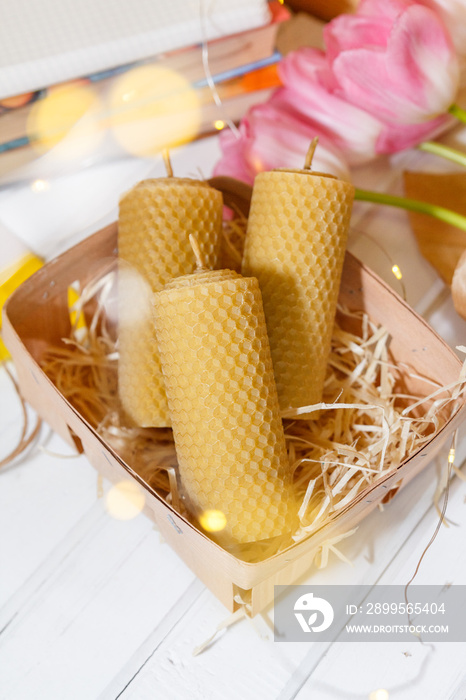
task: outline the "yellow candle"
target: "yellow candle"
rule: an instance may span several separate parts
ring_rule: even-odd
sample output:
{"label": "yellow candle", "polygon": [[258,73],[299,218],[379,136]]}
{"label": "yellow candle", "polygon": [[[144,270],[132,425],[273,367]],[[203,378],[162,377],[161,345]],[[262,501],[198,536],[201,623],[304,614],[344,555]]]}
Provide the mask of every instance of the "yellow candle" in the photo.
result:
{"label": "yellow candle", "polygon": [[262,295],[281,410],[311,405],[321,401],[346,245],[354,191],[353,185],[329,175],[303,170],[279,169],[258,174],[255,180],[248,224],[242,270],[243,274],[258,278]]}
{"label": "yellow candle", "polygon": [[236,272],[224,271],[204,271],[174,280],[154,297],[154,308],[159,346],[182,484],[195,514],[206,529],[219,530],[226,541],[244,543],[266,539],[292,531],[294,525],[295,511],[289,467],[260,293],[257,280],[243,277]]}
{"label": "yellow candle", "polygon": [[[119,210],[118,240],[119,258],[141,275],[150,287],[149,295],[158,291],[171,279],[195,270],[195,257],[188,240],[189,234],[195,231],[203,256],[211,267],[217,266],[221,242],[223,199],[221,193],[202,181],[171,177],[142,181],[121,198]],[[150,304],[145,306],[142,299],[136,300],[125,289],[125,278],[122,273],[119,304],[119,394],[125,411],[137,425],[145,427],[162,427],[171,425],[161,370]]]}

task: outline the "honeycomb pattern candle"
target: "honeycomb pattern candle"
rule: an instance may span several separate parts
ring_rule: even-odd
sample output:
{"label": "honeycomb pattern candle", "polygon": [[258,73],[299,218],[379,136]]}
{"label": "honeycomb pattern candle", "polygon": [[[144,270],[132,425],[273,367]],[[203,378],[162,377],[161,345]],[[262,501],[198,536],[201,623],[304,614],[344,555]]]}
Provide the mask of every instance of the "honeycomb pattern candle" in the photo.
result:
{"label": "honeycomb pattern candle", "polygon": [[157,347],[150,303],[144,304],[137,285],[134,291],[134,279],[129,270],[136,271],[149,286],[148,296],[160,290],[170,279],[192,272],[195,268],[195,257],[188,239],[189,234],[195,230],[203,254],[209,265],[216,267],[221,243],[223,198],[219,191],[201,181],[170,177],[142,181],[121,198],[119,210],[118,245],[121,272],[119,302],[119,394],[125,411],[137,425],[144,427],[162,427],[171,425]]}
{"label": "honeycomb pattern candle", "polygon": [[[281,411],[317,404],[322,400],[323,389],[339,290],[354,192],[353,185],[329,175],[310,171],[310,166],[316,143],[315,139],[309,150],[303,170],[279,169],[258,174],[255,179],[247,231],[242,270],[244,275],[254,275],[258,280],[262,294]],[[303,413],[298,418],[317,417],[317,413]]]}
{"label": "honeycomb pattern candle", "polygon": [[215,515],[220,538],[227,542],[244,543],[266,539],[292,531],[295,524],[295,508],[285,444],[258,281],[228,270],[216,271],[201,270],[197,273],[171,281],[154,299],[157,334],[182,484],[194,513],[204,522],[209,521],[209,514]]}

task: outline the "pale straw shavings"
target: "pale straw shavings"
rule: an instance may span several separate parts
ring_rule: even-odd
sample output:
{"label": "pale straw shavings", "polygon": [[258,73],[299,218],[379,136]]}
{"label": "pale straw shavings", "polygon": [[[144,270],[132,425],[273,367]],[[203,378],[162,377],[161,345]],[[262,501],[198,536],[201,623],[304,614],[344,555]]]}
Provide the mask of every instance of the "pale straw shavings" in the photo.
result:
{"label": "pale straw shavings", "polygon": [[[464,389],[463,376],[447,387],[436,387],[429,397],[411,396],[396,379],[410,370],[396,367],[389,354],[389,334],[370,320],[365,313],[340,309],[334,331],[323,402],[284,413],[284,427],[291,467],[300,505],[299,509],[300,527],[291,540],[298,541],[330,522],[362,492],[397,467],[429,441],[455,410],[455,401]],[[43,368],[59,390],[126,463],[153,488],[176,507],[184,510],[175,487],[176,455],[171,431],[167,429],[147,429],[131,426],[120,406],[117,388],[117,343],[114,330],[105,317],[105,298],[114,283],[110,273],[83,292],[74,310],[77,318],[89,302],[94,310],[84,332],[74,327],[70,338],[64,339],[63,346],[50,348],[43,359]],[[251,561],[265,558],[277,553],[277,544],[265,543],[254,551],[233,552]],[[293,420],[293,415],[320,410],[318,420]],[[344,318],[358,321],[360,335],[344,328]],[[324,562],[336,544],[328,543],[320,555]],[[285,537],[278,549],[282,549],[292,542]]]}

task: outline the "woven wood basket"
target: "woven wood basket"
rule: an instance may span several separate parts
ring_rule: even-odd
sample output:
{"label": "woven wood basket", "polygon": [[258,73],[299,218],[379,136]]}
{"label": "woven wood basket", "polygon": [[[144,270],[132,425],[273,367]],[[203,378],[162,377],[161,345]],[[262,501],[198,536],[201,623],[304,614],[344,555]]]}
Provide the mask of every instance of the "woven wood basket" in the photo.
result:
{"label": "woven wood basket", "polygon": [[[18,288],[4,306],[3,332],[4,340],[14,360],[22,394],[43,419],[68,442],[84,453],[97,470],[114,483],[130,478],[136,481],[145,498],[145,512],[156,524],[165,539],[193,571],[232,612],[238,607],[237,594],[249,601],[253,616],[273,600],[274,585],[289,585],[309,571],[314,554],[327,540],[353,528],[382,501],[386,501],[429,463],[448,437],[464,418],[465,403],[422,448],[407,458],[362,492],[328,524],[297,544],[259,563],[246,563],[223,549],[186,520],[140,478],[134,475],[131,469],[60,393],[40,367],[41,355],[48,344],[59,344],[61,338],[69,336],[70,326],[67,291],[69,284],[77,280],[83,285],[105,274],[117,256],[117,224],[115,223],[96,233],[42,268]],[[444,386],[457,381],[462,363],[443,340],[388,286],[352,255],[347,253],[339,301],[352,310],[364,310],[374,322],[387,328],[391,336],[390,351],[394,361],[407,369],[402,378],[408,390],[423,397],[429,392],[426,384],[408,373],[410,367]],[[238,187],[227,178],[216,178],[211,182],[224,192],[225,200],[231,203],[233,197],[247,214],[249,188]]]}

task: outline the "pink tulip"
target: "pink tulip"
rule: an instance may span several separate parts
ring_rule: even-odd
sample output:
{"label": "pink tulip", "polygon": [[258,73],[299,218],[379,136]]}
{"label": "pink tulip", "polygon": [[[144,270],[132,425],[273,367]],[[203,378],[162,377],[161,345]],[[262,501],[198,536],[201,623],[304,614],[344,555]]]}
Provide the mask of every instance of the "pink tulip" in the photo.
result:
{"label": "pink tulip", "polygon": [[451,37],[456,50],[463,64],[463,72],[465,72],[466,56],[466,0],[419,0],[420,4],[427,6],[437,13],[441,18]]}
{"label": "pink tulip", "polygon": [[[298,49],[280,62],[280,77],[291,95],[288,100],[303,116],[317,124],[344,152],[349,163],[353,165],[379,154],[391,153],[414,146],[437,135],[454,121],[446,112],[454,100],[457,87],[458,66],[447,35],[439,19],[432,11],[409,0],[363,0],[356,15],[341,15],[327,25],[325,32],[327,53],[311,49]],[[421,59],[429,46],[428,37],[437,40],[444,62],[435,54],[438,67],[428,70],[432,63],[431,57],[427,65]]]}
{"label": "pink tulip", "polygon": [[[322,169],[341,174],[343,155],[351,166],[371,159],[378,154],[390,154],[419,144],[438,135],[455,120],[447,111],[453,107],[459,85],[459,64],[449,35],[441,19],[427,4],[434,4],[435,0],[380,0],[362,0],[354,15],[340,15],[329,23],[324,30],[327,51],[303,48],[289,54],[280,62],[279,71],[283,85],[267,103],[251,109],[240,124],[240,139],[228,131],[221,136],[223,156],[216,169],[217,173],[230,174],[250,182],[258,171],[275,167],[301,167],[307,147],[313,136],[318,135],[324,148],[319,149],[317,158],[327,160]],[[440,5],[447,0],[436,0]]]}
{"label": "pink tulip", "polygon": [[362,0],[356,15],[339,15],[326,26],[324,33],[330,67],[335,81],[334,94],[363,109],[386,123],[403,124],[418,124],[436,119],[447,112],[455,100],[459,83],[459,65],[450,37],[438,15],[430,9],[412,0]]}
{"label": "pink tulip", "polygon": [[252,185],[256,173],[247,160],[247,146],[251,147],[252,140],[248,134],[247,119],[247,114],[240,123],[238,135],[229,129],[224,129],[219,136],[219,142],[222,153],[221,157],[214,167],[213,175],[223,175],[232,177]]}
{"label": "pink tulip", "polygon": [[334,93],[337,87],[324,52],[310,48],[302,48],[287,55],[279,64],[279,74],[282,82],[286,87],[284,98],[292,109],[301,115],[301,119],[310,121],[340,149],[344,152],[350,164],[354,165],[372,159],[377,153],[376,145],[384,127],[378,119]]}
{"label": "pink tulip", "polygon": [[376,150],[378,154],[392,154],[402,150],[418,146],[422,142],[432,139],[444,132],[447,127],[455,123],[455,118],[447,115],[442,115],[436,119],[426,122],[418,124],[387,124],[383,129],[377,141]]}
{"label": "pink tulip", "polygon": [[285,98],[284,90],[278,90],[268,102],[255,106],[248,111],[241,121],[238,136],[228,129],[220,134],[220,143],[223,154],[214,171],[214,175],[228,175],[252,184],[255,176],[258,172],[279,167],[302,168],[310,143],[315,136],[319,136],[319,144],[313,160],[313,170],[328,172],[345,179],[349,177],[347,167],[340,153],[328,141],[327,136],[310,122],[293,113]]}

